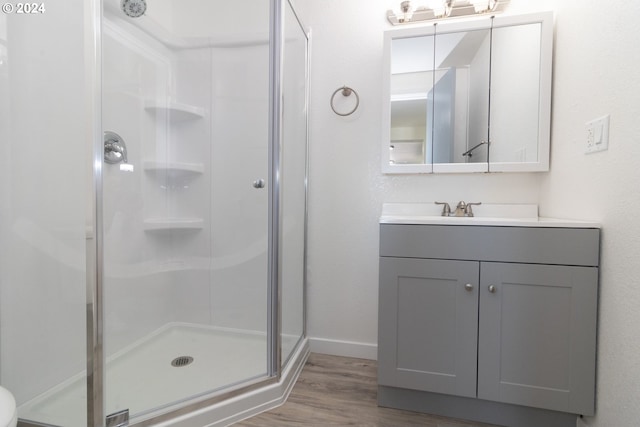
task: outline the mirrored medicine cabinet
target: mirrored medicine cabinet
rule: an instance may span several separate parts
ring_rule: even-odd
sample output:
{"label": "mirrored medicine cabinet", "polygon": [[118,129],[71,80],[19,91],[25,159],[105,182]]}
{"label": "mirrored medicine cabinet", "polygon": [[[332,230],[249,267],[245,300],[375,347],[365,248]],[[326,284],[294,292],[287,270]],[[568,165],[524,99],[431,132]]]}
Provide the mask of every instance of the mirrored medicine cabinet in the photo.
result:
{"label": "mirrored medicine cabinet", "polygon": [[518,172],[548,171],[549,163],[553,19],[552,11],[527,15],[486,17],[438,22],[422,26],[389,30],[384,33],[384,55],[382,169],[383,173]]}

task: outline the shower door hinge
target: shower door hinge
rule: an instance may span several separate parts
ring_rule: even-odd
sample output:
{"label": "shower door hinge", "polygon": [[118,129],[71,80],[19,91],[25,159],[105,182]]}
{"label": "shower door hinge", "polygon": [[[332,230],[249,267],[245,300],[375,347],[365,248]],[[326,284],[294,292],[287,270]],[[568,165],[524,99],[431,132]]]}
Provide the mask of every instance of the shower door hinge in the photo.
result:
{"label": "shower door hinge", "polygon": [[110,414],[106,416],[106,427],[125,427],[129,425],[129,409],[125,409],[120,411]]}

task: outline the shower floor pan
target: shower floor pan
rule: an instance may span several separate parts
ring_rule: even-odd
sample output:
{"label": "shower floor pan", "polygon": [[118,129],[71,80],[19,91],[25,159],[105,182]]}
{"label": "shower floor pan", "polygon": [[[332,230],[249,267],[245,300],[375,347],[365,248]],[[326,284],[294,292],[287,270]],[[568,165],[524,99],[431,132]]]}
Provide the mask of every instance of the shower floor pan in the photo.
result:
{"label": "shower floor pan", "polygon": [[[105,414],[109,414],[128,408],[132,416],[180,401],[196,395],[219,389],[266,374],[266,337],[264,333],[240,331],[188,324],[172,323],[165,326],[111,357],[107,361],[105,378],[106,400]],[[70,379],[19,407],[18,414],[21,419],[68,427],[86,427],[86,379],[83,373]],[[296,342],[283,338],[283,347],[292,347]],[[185,359],[173,360],[184,356],[194,360]]]}

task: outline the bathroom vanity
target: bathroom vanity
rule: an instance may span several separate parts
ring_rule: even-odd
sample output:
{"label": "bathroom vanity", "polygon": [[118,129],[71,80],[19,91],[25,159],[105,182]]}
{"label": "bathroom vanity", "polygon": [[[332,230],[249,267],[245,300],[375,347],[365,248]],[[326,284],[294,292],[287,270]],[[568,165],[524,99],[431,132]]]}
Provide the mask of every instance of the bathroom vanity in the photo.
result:
{"label": "bathroom vanity", "polygon": [[[378,362],[378,405],[517,427],[575,426],[577,415],[593,415],[595,408],[595,377],[597,301],[600,229],[595,223],[542,219],[534,217],[499,218],[495,217],[453,218],[424,213],[433,207],[416,205],[386,204],[380,222],[380,268]],[[494,207],[478,206],[477,212],[500,211]]]}

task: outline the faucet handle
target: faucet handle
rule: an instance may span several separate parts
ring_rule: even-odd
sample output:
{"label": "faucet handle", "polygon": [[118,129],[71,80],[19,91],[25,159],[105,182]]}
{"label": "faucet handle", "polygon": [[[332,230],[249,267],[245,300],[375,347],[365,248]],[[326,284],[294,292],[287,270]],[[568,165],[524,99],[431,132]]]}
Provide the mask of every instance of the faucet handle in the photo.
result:
{"label": "faucet handle", "polygon": [[469,217],[473,217],[474,215],[472,208],[472,205],[480,205],[483,203],[479,202],[470,202],[466,203],[465,211],[465,216]]}
{"label": "faucet handle", "polygon": [[443,209],[441,215],[442,216],[450,216],[451,212],[451,209],[448,203],[444,202],[437,202],[436,200],[435,204],[438,205],[443,205]]}

